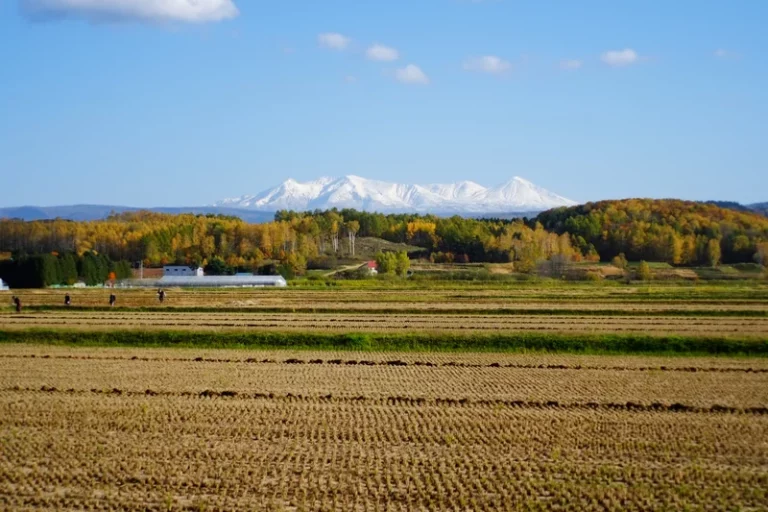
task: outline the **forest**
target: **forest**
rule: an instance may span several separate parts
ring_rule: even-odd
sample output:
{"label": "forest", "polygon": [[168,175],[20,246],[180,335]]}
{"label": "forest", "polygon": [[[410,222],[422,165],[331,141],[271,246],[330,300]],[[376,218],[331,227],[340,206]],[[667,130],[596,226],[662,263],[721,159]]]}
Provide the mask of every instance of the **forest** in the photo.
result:
{"label": "forest", "polygon": [[715,265],[719,263],[768,262],[768,218],[755,213],[738,211],[710,204],[675,200],[630,199],[619,201],[604,201],[542,212],[536,219],[547,230],[571,235],[577,248],[594,247],[604,262],[622,253],[631,261],[645,260],[665,262],[675,265]]}
{"label": "forest", "polygon": [[112,261],[104,255],[88,251],[81,255],[71,253],[59,254],[55,252],[51,253],[32,255],[24,255],[11,259],[0,261],[0,278],[15,288],[41,288],[54,285],[73,285],[79,280],[90,286],[99,285],[111,280],[118,280],[132,277],[131,264],[127,261]]}
{"label": "forest", "polygon": [[173,263],[254,270],[268,264],[281,263],[300,275],[313,261],[326,257],[355,258],[357,237],[374,237],[424,248],[423,256],[437,262],[514,262],[517,271],[533,271],[538,263],[555,258],[567,262],[610,260],[622,253],[630,261],[643,260],[665,262],[675,265],[716,265],[720,263],[752,262],[767,263],[768,219],[755,214],[734,211],[711,205],[673,200],[625,200],[590,203],[576,207],[551,210],[531,219],[478,219],[409,214],[380,214],[352,210],[301,212],[277,211],[273,223],[249,224],[235,217],[216,215],[174,215],[146,212],[134,212],[111,215],[105,220],[85,222],[61,220],[27,222],[11,219],[0,220],[0,251],[12,254],[15,259],[34,254],[72,254],[80,258],[87,254],[102,255],[109,261],[142,262],[147,267]]}

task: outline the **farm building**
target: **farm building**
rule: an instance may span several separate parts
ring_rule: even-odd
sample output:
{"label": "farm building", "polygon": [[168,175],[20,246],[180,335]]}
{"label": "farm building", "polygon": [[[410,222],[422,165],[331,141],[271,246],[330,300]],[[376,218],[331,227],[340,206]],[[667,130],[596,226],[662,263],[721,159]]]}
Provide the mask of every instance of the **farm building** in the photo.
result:
{"label": "farm building", "polygon": [[192,267],[184,265],[165,265],[163,268],[163,277],[191,276],[202,277],[204,276],[203,268],[199,267]]}
{"label": "farm building", "polygon": [[196,276],[166,276],[154,282],[154,286],[161,287],[199,287],[212,288],[227,287],[231,288],[246,287],[286,287],[288,282],[281,276],[262,276],[248,275],[226,276]]}

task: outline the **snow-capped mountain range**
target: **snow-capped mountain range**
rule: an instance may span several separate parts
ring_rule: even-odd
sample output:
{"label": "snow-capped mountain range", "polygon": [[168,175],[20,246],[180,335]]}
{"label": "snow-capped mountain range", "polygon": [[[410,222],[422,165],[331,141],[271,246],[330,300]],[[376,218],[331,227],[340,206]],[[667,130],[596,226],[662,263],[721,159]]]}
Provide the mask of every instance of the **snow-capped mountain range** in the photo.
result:
{"label": "snow-capped mountain range", "polygon": [[530,212],[538,212],[557,207],[577,205],[576,202],[548,191],[520,177],[515,177],[503,184],[488,188],[470,181],[463,181],[451,184],[409,185],[367,179],[351,175],[340,178],[323,177],[317,180],[302,183],[289,179],[278,186],[255,195],[246,195],[217,202],[214,206],[264,211],[293,210],[297,211],[352,208],[363,211],[375,211],[385,213],[412,212],[444,214]]}

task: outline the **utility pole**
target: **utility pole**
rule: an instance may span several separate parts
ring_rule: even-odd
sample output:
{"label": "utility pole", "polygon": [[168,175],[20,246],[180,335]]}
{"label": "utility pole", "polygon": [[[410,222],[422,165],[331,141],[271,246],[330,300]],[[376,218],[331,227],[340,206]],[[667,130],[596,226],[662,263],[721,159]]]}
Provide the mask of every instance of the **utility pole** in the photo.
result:
{"label": "utility pole", "polygon": [[143,260],[140,260],[140,279],[143,279]]}

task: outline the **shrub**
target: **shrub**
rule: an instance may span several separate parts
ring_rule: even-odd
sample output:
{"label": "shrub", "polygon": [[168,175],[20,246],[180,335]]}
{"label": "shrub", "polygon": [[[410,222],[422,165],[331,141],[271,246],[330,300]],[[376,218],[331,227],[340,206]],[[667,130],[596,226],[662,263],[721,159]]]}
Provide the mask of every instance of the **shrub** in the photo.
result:
{"label": "shrub", "polygon": [[636,271],[637,279],[644,281],[648,281],[652,278],[650,266],[647,262],[643,260],[640,263]]}
{"label": "shrub", "polygon": [[628,263],[626,256],[625,257],[624,253],[620,253],[620,254],[613,258],[611,264],[612,262],[612,265],[622,270],[626,270]]}
{"label": "shrub", "polygon": [[331,270],[335,269],[338,265],[337,258],[333,255],[328,256],[323,256],[312,258],[307,261],[307,270]]}
{"label": "shrub", "polygon": [[594,282],[599,281],[603,278],[602,277],[600,273],[595,271],[588,271],[585,276],[585,280]]}

